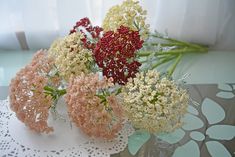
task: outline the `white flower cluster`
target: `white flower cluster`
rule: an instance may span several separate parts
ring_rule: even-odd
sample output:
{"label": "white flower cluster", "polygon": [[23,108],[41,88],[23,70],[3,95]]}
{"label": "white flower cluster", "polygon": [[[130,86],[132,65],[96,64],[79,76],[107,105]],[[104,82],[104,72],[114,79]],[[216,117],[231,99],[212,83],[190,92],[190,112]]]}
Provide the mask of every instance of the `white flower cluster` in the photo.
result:
{"label": "white flower cluster", "polygon": [[93,63],[92,52],[89,50],[84,48],[82,44],[81,40],[83,37],[82,33],[76,32],[69,35],[64,38],[56,40],[51,46],[49,50],[49,55],[55,59],[55,64],[59,71],[61,76],[67,81],[69,80],[69,79],[72,75],[77,76],[81,74],[82,73],[88,73],[90,72],[91,64]]}
{"label": "white flower cluster", "polygon": [[186,90],[182,89],[178,86],[172,81],[165,78],[160,78],[160,74],[156,71],[151,70],[145,73],[141,72],[137,74],[136,78],[130,79],[124,88],[122,93],[123,95],[124,109],[129,119],[136,128],[147,131],[153,133],[170,132],[177,128],[181,127],[181,118],[186,112],[188,104],[189,98]]}
{"label": "white flower cluster", "polygon": [[108,13],[107,13],[103,22],[102,29],[103,27],[104,31],[111,31],[109,30],[116,31],[122,24],[122,26],[129,27],[131,30],[136,31],[140,31],[141,39],[145,40],[148,36],[149,30],[149,25],[145,23],[145,22],[147,11],[142,9],[143,8],[139,5],[139,1],[131,0],[126,0],[120,5],[113,6],[113,7],[109,9]]}

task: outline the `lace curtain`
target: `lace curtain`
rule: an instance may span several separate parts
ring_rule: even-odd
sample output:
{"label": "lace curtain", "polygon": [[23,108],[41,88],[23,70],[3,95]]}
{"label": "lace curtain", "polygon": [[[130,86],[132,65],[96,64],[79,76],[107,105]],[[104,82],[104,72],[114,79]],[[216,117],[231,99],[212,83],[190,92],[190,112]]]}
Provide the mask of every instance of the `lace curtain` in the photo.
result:
{"label": "lace curtain", "polygon": [[[1,21],[0,28],[0,49],[14,50],[27,49],[33,49],[48,48],[50,44],[55,38],[66,35],[75,23],[78,20],[83,17],[89,17],[94,24],[100,25],[106,13],[111,6],[122,3],[122,0],[42,0],[38,1],[26,0],[1,0],[0,5],[0,17]],[[151,27],[151,30],[157,30],[162,33],[166,33],[171,37],[192,42],[210,45],[212,49],[229,50],[235,50],[235,0],[142,0],[140,3],[148,12],[147,20]]]}

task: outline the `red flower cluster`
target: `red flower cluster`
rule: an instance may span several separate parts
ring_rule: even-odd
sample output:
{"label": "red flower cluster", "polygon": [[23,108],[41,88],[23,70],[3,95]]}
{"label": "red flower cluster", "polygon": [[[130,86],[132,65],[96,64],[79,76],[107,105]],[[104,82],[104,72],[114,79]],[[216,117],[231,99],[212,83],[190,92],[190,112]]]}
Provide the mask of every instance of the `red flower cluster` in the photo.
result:
{"label": "red flower cluster", "polygon": [[100,39],[101,33],[104,30],[100,27],[99,26],[95,26],[93,27],[90,21],[87,17],[84,18],[79,20],[73,28],[74,29],[70,30],[70,34],[74,33],[75,32],[80,31],[84,36],[85,37],[80,40],[83,42],[85,48],[87,48],[93,50],[95,47],[96,42]]}
{"label": "red flower cluster", "polygon": [[110,31],[106,32],[102,38],[101,38],[97,44],[95,50],[94,48],[93,54],[97,64],[103,71],[103,75],[109,78],[112,77],[114,81],[114,83],[124,84],[128,81],[128,77],[129,78],[135,77],[135,75],[138,71],[138,67],[142,64],[135,60],[136,52],[138,50],[143,47],[142,46],[144,41],[140,39],[140,36],[138,31],[133,31],[128,28],[128,27],[121,26],[117,31],[117,32]]}

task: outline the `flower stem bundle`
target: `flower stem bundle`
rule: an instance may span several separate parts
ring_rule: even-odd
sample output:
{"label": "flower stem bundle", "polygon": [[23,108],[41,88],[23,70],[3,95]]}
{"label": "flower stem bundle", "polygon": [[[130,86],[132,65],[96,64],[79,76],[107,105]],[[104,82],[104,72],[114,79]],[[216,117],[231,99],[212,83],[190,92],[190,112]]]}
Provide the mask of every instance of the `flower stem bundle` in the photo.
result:
{"label": "flower stem bundle", "polygon": [[[177,65],[178,65],[182,58],[184,54],[193,53],[203,53],[208,52],[208,47],[203,45],[195,44],[174,39],[170,38],[167,36],[161,35],[161,34],[157,32],[155,33],[150,35],[148,41],[144,43],[144,49],[146,49],[141,51],[137,54],[140,59],[142,58],[146,59],[142,62],[151,62],[151,67],[148,68],[153,69],[154,69],[166,63],[172,62],[171,63],[166,73],[168,74],[168,77],[171,77],[175,70]],[[156,59],[154,60],[149,61],[148,59],[148,57],[153,57]]]}

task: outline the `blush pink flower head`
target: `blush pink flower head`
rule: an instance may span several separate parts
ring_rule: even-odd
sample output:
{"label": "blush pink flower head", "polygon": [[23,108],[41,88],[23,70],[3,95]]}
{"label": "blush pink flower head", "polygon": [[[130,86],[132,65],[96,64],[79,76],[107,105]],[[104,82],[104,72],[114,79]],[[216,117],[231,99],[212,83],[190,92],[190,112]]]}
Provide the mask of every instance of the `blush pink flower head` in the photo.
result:
{"label": "blush pink flower head", "polygon": [[16,75],[11,81],[10,86],[10,107],[15,113],[18,119],[22,121],[27,126],[31,129],[37,132],[41,133],[45,132],[46,133],[53,131],[53,128],[48,126],[47,121],[49,115],[49,111],[50,107],[53,102],[51,96],[45,94],[43,91],[44,86],[48,84],[48,78],[44,75],[48,74],[51,69],[53,64],[53,60],[47,57],[46,51],[40,50],[34,56],[30,64],[29,64],[19,71]]}
{"label": "blush pink flower head", "polygon": [[123,111],[117,99],[116,95],[112,94],[106,95],[99,95],[100,92],[108,89],[113,86],[112,79],[108,79],[105,77],[100,81],[98,74],[90,74],[86,75],[82,74],[81,76],[71,79],[68,86],[67,91],[66,100],[68,108],[68,112],[70,117],[75,124],[84,132],[88,135],[94,137],[99,137],[107,139],[111,139],[116,137],[117,132],[121,130],[123,121]]}

